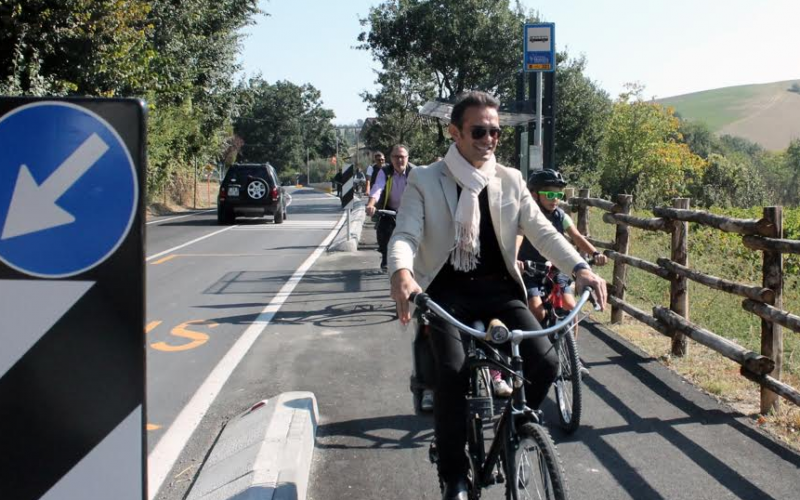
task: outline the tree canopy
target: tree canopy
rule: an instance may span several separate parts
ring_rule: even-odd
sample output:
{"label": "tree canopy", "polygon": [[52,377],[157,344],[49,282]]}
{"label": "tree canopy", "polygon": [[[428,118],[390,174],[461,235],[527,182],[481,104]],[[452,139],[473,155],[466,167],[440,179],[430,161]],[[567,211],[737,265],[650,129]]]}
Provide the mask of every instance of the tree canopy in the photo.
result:
{"label": "tree canopy", "polygon": [[600,182],[604,192],[634,194],[636,203],[645,206],[663,202],[673,197],[686,195],[692,185],[702,176],[706,161],[693,153],[682,140],[679,131],[679,121],[671,109],[667,109],[656,103],[644,101],[642,97],[643,88],[632,84],[615,102],[603,143],[602,173]]}

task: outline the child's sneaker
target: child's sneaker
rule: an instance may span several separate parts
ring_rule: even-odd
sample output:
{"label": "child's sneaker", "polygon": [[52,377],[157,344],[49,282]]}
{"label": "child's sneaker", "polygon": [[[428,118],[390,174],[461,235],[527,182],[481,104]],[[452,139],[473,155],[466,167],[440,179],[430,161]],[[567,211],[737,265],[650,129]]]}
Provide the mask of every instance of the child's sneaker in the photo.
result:
{"label": "child's sneaker", "polygon": [[511,395],[513,391],[512,389],[505,380],[501,378],[497,378],[492,380],[492,384],[493,390],[494,395],[498,397],[507,397]]}
{"label": "child's sneaker", "polygon": [[428,389],[424,389],[422,395],[420,403],[420,409],[425,412],[432,412],[434,408],[434,394],[432,390]]}

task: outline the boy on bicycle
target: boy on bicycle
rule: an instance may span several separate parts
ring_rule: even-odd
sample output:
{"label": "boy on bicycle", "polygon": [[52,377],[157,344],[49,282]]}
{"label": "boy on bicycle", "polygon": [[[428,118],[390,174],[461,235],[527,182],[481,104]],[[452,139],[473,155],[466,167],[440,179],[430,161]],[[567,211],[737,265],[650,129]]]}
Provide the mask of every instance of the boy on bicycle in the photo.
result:
{"label": "boy on bicycle", "polygon": [[[528,182],[528,188],[533,198],[545,216],[561,234],[569,237],[579,250],[588,255],[592,255],[596,265],[603,266],[607,261],[607,257],[601,253],[578,231],[569,215],[559,207],[559,201],[564,198],[564,187],[568,184],[559,172],[551,169],[545,169],[531,173]],[[542,295],[541,284],[522,274],[528,294],[528,306],[538,321],[542,321],[545,317],[545,311],[542,301]],[[528,260],[543,264],[546,260],[523,235],[517,235],[518,264],[522,270],[522,262]],[[564,309],[569,311],[575,308],[576,302],[571,279],[566,273],[558,272],[557,281],[561,288],[563,295]]]}

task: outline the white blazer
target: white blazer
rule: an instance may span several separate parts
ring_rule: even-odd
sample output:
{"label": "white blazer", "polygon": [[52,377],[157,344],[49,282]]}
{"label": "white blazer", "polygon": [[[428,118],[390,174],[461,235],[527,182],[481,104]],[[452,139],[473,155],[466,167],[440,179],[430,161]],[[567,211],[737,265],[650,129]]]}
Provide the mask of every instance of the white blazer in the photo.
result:
{"label": "white blazer", "polygon": [[[390,276],[400,269],[409,269],[422,289],[426,289],[446,263],[455,244],[455,225],[454,221],[458,198],[456,182],[442,160],[427,167],[412,169],[402,198],[396,226],[389,244],[388,264]],[[487,186],[491,218],[507,270],[523,291],[525,287],[516,264],[516,234],[524,234],[540,252],[562,270],[568,273],[579,263],[584,261],[573,247],[555,228],[540,210],[527,189],[526,183],[519,171],[497,164],[496,175]]]}

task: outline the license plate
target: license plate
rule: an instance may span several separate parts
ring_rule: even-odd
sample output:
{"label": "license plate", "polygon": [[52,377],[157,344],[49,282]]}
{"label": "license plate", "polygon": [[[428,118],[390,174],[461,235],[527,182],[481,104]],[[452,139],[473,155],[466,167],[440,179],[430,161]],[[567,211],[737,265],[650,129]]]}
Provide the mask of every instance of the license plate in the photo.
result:
{"label": "license plate", "polygon": [[239,187],[229,187],[228,190],[228,195],[231,196],[239,196]]}

